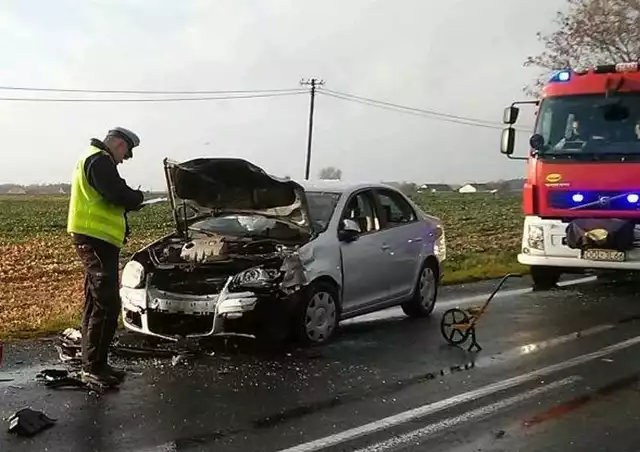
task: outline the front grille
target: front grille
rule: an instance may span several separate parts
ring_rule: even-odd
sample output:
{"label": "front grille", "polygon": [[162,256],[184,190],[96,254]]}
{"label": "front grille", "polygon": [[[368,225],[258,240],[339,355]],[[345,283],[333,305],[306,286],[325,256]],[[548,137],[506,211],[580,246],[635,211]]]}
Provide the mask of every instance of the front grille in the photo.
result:
{"label": "front grille", "polygon": [[200,316],[184,314],[150,312],[148,314],[148,326],[150,331],[157,334],[174,335],[205,334],[212,330],[214,318],[212,314]]}
{"label": "front grille", "polygon": [[204,295],[217,294],[221,292],[227,280],[227,276],[212,276],[200,271],[186,272],[176,270],[174,271],[166,271],[156,272],[153,276],[150,282],[153,287],[160,290],[181,294],[190,295]]}

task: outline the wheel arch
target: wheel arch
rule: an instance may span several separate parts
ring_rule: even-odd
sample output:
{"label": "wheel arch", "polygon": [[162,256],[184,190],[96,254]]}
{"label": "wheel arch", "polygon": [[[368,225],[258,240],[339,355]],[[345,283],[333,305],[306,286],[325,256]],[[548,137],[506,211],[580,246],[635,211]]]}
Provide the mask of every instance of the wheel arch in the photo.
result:
{"label": "wheel arch", "polygon": [[414,282],[414,287],[411,293],[411,296],[414,296],[417,289],[418,281],[419,281],[422,270],[425,266],[431,266],[435,273],[436,281],[438,286],[440,285],[441,267],[439,261],[433,254],[427,256],[422,262],[415,277]]}
{"label": "wheel arch", "polygon": [[337,307],[340,312],[342,309],[342,290],[341,286],[334,278],[329,275],[320,275],[312,280],[306,287],[305,289],[317,284],[327,284],[333,287],[338,298],[337,303]]}

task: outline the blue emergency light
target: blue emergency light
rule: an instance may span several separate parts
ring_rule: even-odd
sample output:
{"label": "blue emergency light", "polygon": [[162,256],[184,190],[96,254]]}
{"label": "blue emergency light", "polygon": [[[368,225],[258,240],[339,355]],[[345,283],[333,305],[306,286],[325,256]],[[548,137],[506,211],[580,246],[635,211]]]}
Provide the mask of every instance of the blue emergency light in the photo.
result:
{"label": "blue emergency light", "polygon": [[[639,202],[640,200],[640,195],[635,193],[631,193],[626,195],[626,201],[631,204],[635,204]],[[580,203],[584,201],[585,197],[582,193],[574,193],[571,198],[574,203]]]}
{"label": "blue emergency light", "polygon": [[571,70],[560,70],[562,71],[558,71],[551,77],[550,82],[566,82],[570,80],[571,76]]}
{"label": "blue emergency light", "polygon": [[578,191],[550,190],[548,196],[549,205],[554,208],[559,209],[579,209],[583,207],[591,209],[624,210],[638,210],[640,207],[640,190],[631,192],[627,191],[594,191],[588,190],[577,192]]}

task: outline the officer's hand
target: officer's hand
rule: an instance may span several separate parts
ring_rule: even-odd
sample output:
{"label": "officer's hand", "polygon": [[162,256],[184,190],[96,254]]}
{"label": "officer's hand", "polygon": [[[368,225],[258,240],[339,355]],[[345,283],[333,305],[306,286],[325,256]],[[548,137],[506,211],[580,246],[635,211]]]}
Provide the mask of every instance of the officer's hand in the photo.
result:
{"label": "officer's hand", "polygon": [[139,204],[135,207],[129,209],[126,211],[139,211],[143,206],[142,202],[144,201],[144,195],[141,190],[136,190],[136,191],[139,195]]}

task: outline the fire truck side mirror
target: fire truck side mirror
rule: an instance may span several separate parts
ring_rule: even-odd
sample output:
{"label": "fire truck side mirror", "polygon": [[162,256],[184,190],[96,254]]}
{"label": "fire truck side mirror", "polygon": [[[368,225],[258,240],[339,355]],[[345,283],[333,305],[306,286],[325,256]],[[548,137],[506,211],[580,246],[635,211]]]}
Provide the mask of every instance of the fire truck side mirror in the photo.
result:
{"label": "fire truck side mirror", "polygon": [[508,156],[512,155],[514,151],[515,139],[515,129],[510,127],[502,130],[501,141],[501,153]]}
{"label": "fire truck side mirror", "polygon": [[507,107],[504,109],[503,118],[503,123],[511,125],[516,123],[519,113],[519,108],[514,106],[509,106],[511,107]]}

